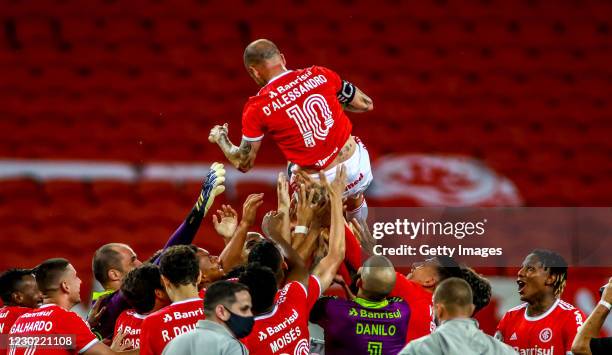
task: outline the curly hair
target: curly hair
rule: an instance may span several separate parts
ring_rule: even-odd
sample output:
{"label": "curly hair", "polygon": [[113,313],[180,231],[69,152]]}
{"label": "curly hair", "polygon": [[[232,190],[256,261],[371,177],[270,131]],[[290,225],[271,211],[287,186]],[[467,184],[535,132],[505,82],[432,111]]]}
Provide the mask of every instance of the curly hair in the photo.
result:
{"label": "curly hair", "polygon": [[477,273],[472,269],[466,266],[461,266],[461,279],[465,280],[470,286],[472,290],[473,294],[473,303],[475,306],[474,314],[475,314],[490,303],[492,294],[492,290],[490,282],[485,278],[481,275]]}
{"label": "curly hair", "polygon": [[159,267],[157,265],[146,263],[130,271],[125,277],[121,286],[121,291],[131,306],[140,314],[144,314],[150,312],[155,307],[155,290],[158,289],[162,290],[164,289],[161,283]]}
{"label": "curly hair", "polygon": [[555,277],[555,280],[552,285],[553,291],[555,297],[560,297],[566,287],[568,267],[567,263],[561,255],[553,251],[542,249],[537,249],[532,252],[538,259],[551,276]]}

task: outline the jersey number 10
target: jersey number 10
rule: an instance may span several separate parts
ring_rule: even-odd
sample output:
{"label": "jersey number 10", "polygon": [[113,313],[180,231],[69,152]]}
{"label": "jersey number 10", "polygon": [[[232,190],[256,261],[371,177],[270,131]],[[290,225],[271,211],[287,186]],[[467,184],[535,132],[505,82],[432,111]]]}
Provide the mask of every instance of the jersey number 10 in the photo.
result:
{"label": "jersey number 10", "polygon": [[306,99],[301,107],[297,103],[286,110],[288,116],[294,120],[298,126],[303,138],[306,147],[314,147],[316,144],[316,140],[324,140],[329,133],[329,129],[333,126],[334,122],[331,111],[328,104],[323,96],[319,94],[313,94]]}

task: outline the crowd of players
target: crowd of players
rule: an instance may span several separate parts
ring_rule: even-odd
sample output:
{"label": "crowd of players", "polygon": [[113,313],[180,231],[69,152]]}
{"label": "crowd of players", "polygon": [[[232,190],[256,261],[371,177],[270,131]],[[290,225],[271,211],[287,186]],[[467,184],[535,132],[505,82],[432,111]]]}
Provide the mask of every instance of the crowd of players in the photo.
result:
{"label": "crowd of players", "polygon": [[[335,180],[328,182],[323,174],[319,182],[298,171],[296,192],[291,196],[287,178],[280,173],[277,184],[277,209],[267,213],[261,222],[263,235],[252,231],[256,223],[256,213],[263,200],[262,194],[249,195],[244,203],[241,216],[229,205],[220,206],[213,218],[214,229],[227,243],[222,253],[217,257],[191,243],[215,196],[224,191],[224,167],[214,163],[193,209],[162,250],[142,263],[128,245],[116,243],[103,245],[94,253],[92,265],[94,277],[106,288],[104,292],[94,294],[94,304],[86,322],[70,309],[81,301],[79,277],[69,261],[61,258],[45,260],[33,269],[11,269],[0,275],[1,295],[4,307],[0,309],[0,329],[7,354],[58,354],[73,353],[96,354],[130,353],[153,354],[299,354],[317,353],[323,345],[327,354],[565,354],[571,350],[578,330],[585,320],[582,312],[561,299],[567,276],[567,266],[561,256],[551,251],[536,250],[527,256],[518,274],[518,291],[523,304],[508,311],[499,324],[496,339],[481,332],[472,316],[490,302],[491,287],[488,281],[468,267],[457,264],[451,257],[438,257],[415,264],[408,275],[400,274],[386,257],[365,255],[363,246],[369,237],[358,222],[346,220],[342,197],[347,174],[341,166]],[[324,329],[324,342],[310,339],[309,322],[318,324]],[[340,285],[346,297],[322,296],[333,283]],[[611,301],[612,287],[608,286],[603,300]]]}
{"label": "crowd of players", "polygon": [[[245,48],[244,67],[262,89],[245,104],[241,144],[235,147],[228,138],[228,124],[213,127],[208,140],[218,145],[230,163],[244,173],[252,168],[264,135],[272,136],[287,158],[289,178],[281,173],[277,180],[277,210],[267,212],[261,222],[255,219],[264,194],[248,195],[240,216],[230,205],[219,206],[211,222],[226,245],[218,257],[194,245],[194,238],[215,197],[224,191],[225,173],[223,165],[214,162],[190,213],[161,250],[142,263],[130,246],[120,243],[103,244],[93,255],[92,272],[105,291],[92,294],[93,303],[86,322],[70,309],[81,301],[79,275],[67,259],[56,258],[43,261],[33,269],[11,269],[0,275],[0,296],[5,307],[0,308],[0,351],[11,355],[56,354],[254,354],[371,354],[509,354],[536,355],[606,353],[606,341],[594,339],[612,306],[612,281],[604,291],[601,302],[586,322],[583,312],[561,299],[567,278],[567,263],[554,251],[535,250],[526,257],[516,279],[523,304],[508,311],[499,324],[495,338],[481,332],[473,316],[491,300],[491,285],[485,278],[449,257],[440,256],[414,264],[408,276],[401,273],[384,256],[369,256],[373,242],[366,225],[367,207],[363,193],[373,179],[367,150],[359,139],[351,135],[352,126],[344,111],[367,112],[373,109],[373,101],[351,83],[329,69],[316,66],[298,70],[287,70],[285,57],[271,41],[257,40]],[[339,285],[344,297],[322,296],[334,282]],[[309,324],[321,325],[325,339],[311,338]],[[254,231],[260,223],[263,235]]]}

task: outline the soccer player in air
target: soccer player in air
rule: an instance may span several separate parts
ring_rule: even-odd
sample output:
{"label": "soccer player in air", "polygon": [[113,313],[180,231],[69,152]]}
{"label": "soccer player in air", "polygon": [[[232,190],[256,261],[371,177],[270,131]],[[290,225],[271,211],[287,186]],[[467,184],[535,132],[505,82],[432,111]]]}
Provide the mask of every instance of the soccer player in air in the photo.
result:
{"label": "soccer player in air", "polygon": [[147,316],[142,323],[140,338],[140,354],[147,355],[157,355],[161,354],[165,346],[176,336],[194,329],[197,321],[204,319],[203,302],[199,295],[197,286],[201,276],[195,247],[184,245],[169,247],[161,256],[159,266],[162,282],[170,299],[172,304]]}
{"label": "soccer player in air", "polygon": [[126,275],[121,286],[121,291],[132,308],[122,312],[117,319],[113,338],[120,334],[124,335],[123,339],[120,345],[124,350],[140,349],[140,338],[142,322],[147,315],[157,311],[170,304],[171,302],[161,281],[161,274],[157,265],[149,263],[145,263],[131,271]]}
{"label": "soccer player in air", "polygon": [[237,147],[228,139],[228,124],[214,126],[210,132],[209,141],[218,145],[232,165],[244,173],[253,167],[263,136],[268,134],[278,145],[289,163],[289,173],[296,171],[298,167],[316,179],[318,171],[324,170],[329,181],[334,180],[339,163],[347,167],[347,185],[343,195],[347,198],[348,221],[354,218],[364,222],[367,216],[367,205],[362,194],[372,181],[372,176],[368,152],[359,139],[351,135],[352,125],[344,111],[357,112],[367,112],[373,109],[373,101],[349,81],[343,80],[332,70],[318,66],[295,70],[287,70],[285,57],[271,40],[259,39],[248,45],[244,53],[244,64],[250,76],[261,88],[256,96],[251,97],[245,105],[242,117],[242,141]]}
{"label": "soccer player in air", "polygon": [[[12,326],[10,333],[8,354],[13,355],[46,354],[58,355],[63,354],[84,354],[88,355],[113,354],[118,354],[98,340],[83,320],[75,313],[69,310],[80,302],[80,290],[81,282],[73,266],[66,259],[54,258],[45,261],[35,268],[35,276],[38,287],[44,296],[43,305],[36,309],[19,317]],[[31,340],[38,339],[38,344],[26,347],[20,347],[18,339]],[[138,354],[138,351],[129,351],[130,354]],[[43,343],[50,346],[44,347]]]}
{"label": "soccer player in air", "polygon": [[[95,292],[92,297],[92,301],[100,300],[93,310],[103,309],[97,318],[95,312],[90,313],[89,322],[90,326],[99,339],[103,339],[109,342],[113,334],[117,317],[130,306],[120,292],[116,292],[120,289],[123,277],[130,271],[142,264],[135,253],[128,245],[120,243],[109,243],[101,247],[95,252],[92,263],[92,267],[95,278],[104,288],[105,292]],[[187,245],[191,244],[200,226],[202,220],[216,197],[224,191],[225,171],[223,165],[218,163],[213,163],[200,192],[196,202],[184,221],[169,239],[164,247],[164,250],[174,245]],[[153,257],[150,261],[154,263],[159,263],[159,256]]]}
{"label": "soccer player in air", "polygon": [[550,355],[567,354],[571,353],[571,347],[578,330],[586,318],[582,311],[570,304],[560,299],[566,285],[568,265],[562,256],[552,251],[544,250],[534,250],[524,261],[518,273],[517,283],[520,298],[524,303],[508,311],[497,326],[496,337],[511,346],[521,354],[533,354]]}
{"label": "soccer player in air", "polygon": [[359,271],[360,276],[357,282],[358,288],[356,297],[350,300],[330,297],[323,297],[318,300],[311,314],[311,321],[320,325],[324,328],[325,338],[325,352],[331,354],[396,354],[406,345],[406,336],[411,314],[409,305],[402,299],[388,297],[394,287],[396,280],[396,273],[393,264],[385,256],[373,256],[364,262],[363,266]]}
{"label": "soccer player in air", "polygon": [[0,297],[4,305],[0,310],[0,335],[5,335],[9,333],[11,327],[17,318],[23,314],[29,312],[33,309],[37,308],[42,304],[43,296],[36,283],[32,270],[28,269],[9,269],[0,275]]}
{"label": "soccer player in air", "polygon": [[[250,335],[242,340],[251,354],[308,354],[310,348],[308,327],[309,303],[309,292],[315,293],[317,297],[331,285],[338,269],[344,258],[345,243],[342,195],[345,185],[346,173],[345,168],[341,167],[335,180],[330,185],[322,173],[321,180],[330,196],[331,210],[331,224],[328,254],[317,264],[312,272],[316,277],[311,277],[302,260],[287,242],[284,236],[273,232],[270,236],[286,255],[289,272],[286,278],[286,284],[278,294],[278,285],[283,261],[282,257],[274,257],[275,271],[256,262],[249,264],[239,278],[239,282],[249,287],[252,299],[252,310],[255,317],[255,324]],[[256,257],[258,245],[265,245],[267,249],[276,248],[268,242],[262,242],[254,247],[249,256],[249,261]],[[315,282],[314,288],[309,284]]]}

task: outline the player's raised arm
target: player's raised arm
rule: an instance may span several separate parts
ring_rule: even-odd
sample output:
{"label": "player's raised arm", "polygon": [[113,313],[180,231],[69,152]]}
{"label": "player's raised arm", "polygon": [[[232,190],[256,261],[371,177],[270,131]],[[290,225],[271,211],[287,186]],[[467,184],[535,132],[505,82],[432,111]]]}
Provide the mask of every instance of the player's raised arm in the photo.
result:
{"label": "player's raised arm", "polygon": [[235,146],[230,140],[228,136],[228,125],[226,122],[223,126],[217,125],[211,129],[209,136],[209,141],[218,145],[228,160],[234,167],[242,172],[247,172],[253,167],[257,153],[261,145],[261,141],[242,140],[240,146]]}
{"label": "player's raised arm", "polygon": [[343,105],[345,110],[351,112],[356,112],[356,113],[372,111],[373,109],[373,103],[372,99],[362,92],[361,90],[351,83],[343,79],[341,88],[337,94],[338,99]]}
{"label": "player's raised arm", "polygon": [[330,195],[331,213],[331,222],[328,253],[319,263],[314,269],[313,274],[318,277],[321,282],[321,292],[325,291],[331,284],[337,272],[338,268],[344,259],[345,255],[345,235],[343,211],[342,194],[346,185],[346,167],[341,165],[334,181],[330,184],[328,184],[324,174],[320,172],[320,179]]}

